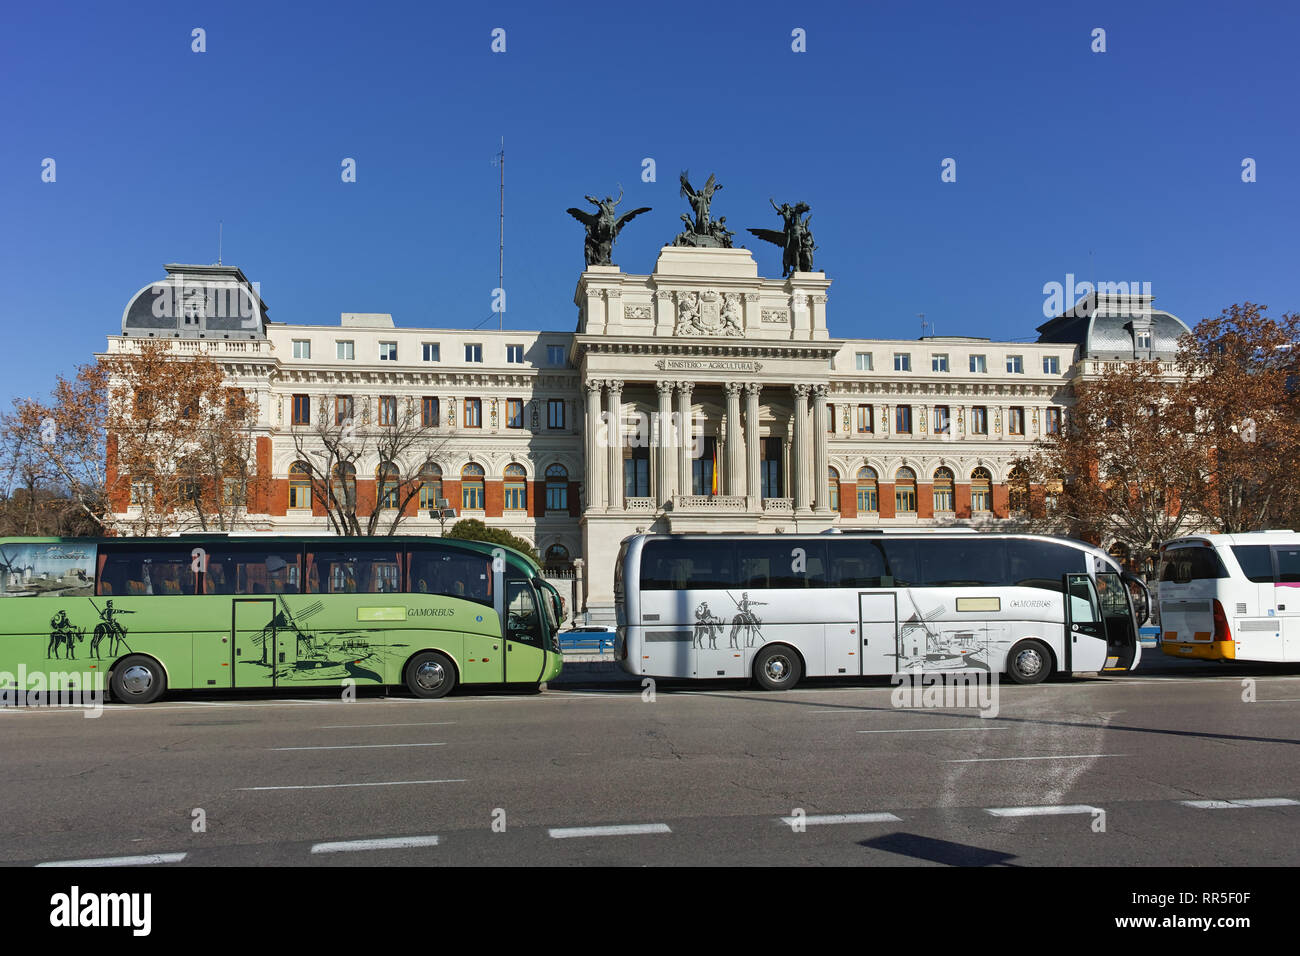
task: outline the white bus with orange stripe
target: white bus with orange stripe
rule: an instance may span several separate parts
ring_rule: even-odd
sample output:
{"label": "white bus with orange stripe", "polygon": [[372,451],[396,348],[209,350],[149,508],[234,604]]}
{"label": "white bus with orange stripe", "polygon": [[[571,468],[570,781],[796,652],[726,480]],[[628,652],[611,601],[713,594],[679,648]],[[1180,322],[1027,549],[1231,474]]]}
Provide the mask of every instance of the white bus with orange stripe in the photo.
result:
{"label": "white bus with orange stripe", "polygon": [[1159,600],[1161,628],[1161,648],[1166,655],[1185,658],[1271,662],[1300,662],[1300,536],[1292,531],[1267,531],[1243,534],[1191,536],[1166,541],[1160,548]]}

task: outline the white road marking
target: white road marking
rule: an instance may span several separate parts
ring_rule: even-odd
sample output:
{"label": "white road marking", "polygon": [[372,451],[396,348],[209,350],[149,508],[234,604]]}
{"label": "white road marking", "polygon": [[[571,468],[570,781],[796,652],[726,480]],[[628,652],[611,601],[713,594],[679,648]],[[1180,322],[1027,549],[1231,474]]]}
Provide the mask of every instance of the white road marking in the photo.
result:
{"label": "white road marking", "polygon": [[971,758],[948,760],[944,762],[955,762],[959,763],[972,762],[991,762],[1072,759],[1090,759],[1108,757],[1123,757],[1128,755],[1087,754],[1089,755],[1063,755],[1019,757],[985,758]]}
{"label": "white road marking", "polygon": [[312,845],[310,853],[317,854],[396,849],[437,846],[440,838],[434,834],[429,836],[418,836],[319,843]]}
{"label": "white road marking", "polygon": [[318,729],[350,729],[395,727],[414,726],[431,726],[454,725],[457,721],[445,721],[443,722],[424,722],[402,723],[378,724],[356,725],[324,725]]}
{"label": "white road marking", "polygon": [[186,852],[177,853],[157,854],[91,859],[54,861],[37,864],[38,867],[106,867],[151,865],[181,862],[187,856]]}
{"label": "white road marking", "polygon": [[572,828],[548,828],[548,835],[552,838],[558,839],[600,836],[618,836],[663,833],[672,833],[671,829],[665,824],[639,824],[637,825],[616,825]]}
{"label": "white road marking", "polygon": [[391,786],[404,785],[418,785],[456,783],[468,782],[464,779],[443,779],[439,780],[420,780],[343,784],[254,787],[236,788],[237,791],[265,791],[349,788]]}
{"label": "white road marking", "polygon": [[384,749],[443,746],[447,744],[441,743],[412,743],[390,744],[348,745],[324,746],[311,746],[267,748],[269,752],[302,751],[339,750],[350,749]]}
{"label": "white road marking", "polygon": [[828,825],[862,823],[901,822],[901,818],[891,813],[883,812],[870,813],[816,815],[801,817],[788,816],[780,818],[780,822],[793,827],[797,824],[810,825]]}
{"label": "white road marking", "polygon": [[854,732],[861,734],[882,734],[928,732],[990,731],[1005,731],[1013,728],[1002,726],[978,726],[974,727],[935,728],[876,730],[859,730]]}
{"label": "white road marking", "polygon": [[1293,806],[1300,805],[1300,801],[1287,798],[1255,798],[1251,799],[1221,800],[1187,801],[1178,801],[1186,806],[1199,809],[1261,808],[1262,807]]}
{"label": "white road marking", "polygon": [[1104,812],[1099,808],[1088,805],[1060,805],[1056,806],[1029,806],[998,808],[986,808],[985,812],[995,816],[1008,817],[1074,814],[1094,814]]}

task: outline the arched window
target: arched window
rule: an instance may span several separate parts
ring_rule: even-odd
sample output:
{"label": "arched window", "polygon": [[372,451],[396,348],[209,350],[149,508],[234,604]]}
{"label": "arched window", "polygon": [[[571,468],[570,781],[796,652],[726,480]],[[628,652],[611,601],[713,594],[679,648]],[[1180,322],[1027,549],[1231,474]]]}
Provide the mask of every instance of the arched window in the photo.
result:
{"label": "arched window", "polygon": [[1028,511],[1030,502],[1028,477],[1022,468],[1017,467],[1012,469],[1008,477],[1009,505],[1009,511],[1023,513]]}
{"label": "arched window", "polygon": [[442,488],[442,470],[436,463],[426,462],[420,472],[420,510],[426,512],[438,507],[437,501],[443,497]]}
{"label": "arched window", "polygon": [[526,511],[527,507],[527,473],[523,466],[518,464],[510,464],[504,470],[504,510]]}
{"label": "arched window", "polygon": [[485,472],[482,466],[474,463],[465,465],[461,472],[462,488],[462,510],[484,510],[484,488]]}
{"label": "arched window", "polygon": [[567,495],[568,491],[568,476],[567,469],[559,464],[553,464],[546,469],[546,512],[568,512],[568,507]]}
{"label": "arched window", "polygon": [[559,543],[551,545],[545,552],[544,564],[548,568],[568,569],[572,563],[570,555],[566,547]]}
{"label": "arched window", "polygon": [[916,475],[909,467],[901,467],[895,475],[896,514],[914,514],[917,510],[916,487]]}
{"label": "arched window", "polygon": [[986,468],[978,467],[971,474],[971,507],[972,513],[987,513],[992,511],[991,482],[991,474]]}
{"label": "arched window", "polygon": [[954,473],[946,467],[939,467],[934,474],[933,494],[934,508],[935,513],[954,511]]}
{"label": "arched window", "polygon": [[857,509],[859,514],[879,512],[878,486],[878,477],[874,469],[868,466],[863,466],[857,474]]}
{"label": "arched window", "polygon": [[349,462],[335,464],[332,470],[332,479],[331,484],[332,494],[336,507],[348,512],[355,510],[356,504],[356,466]]}
{"label": "arched window", "polygon": [[312,485],[311,468],[306,462],[297,461],[289,468],[289,508],[306,509],[311,507]]}
{"label": "arched window", "polygon": [[830,509],[834,511],[840,511],[839,476],[838,471],[833,467],[828,467],[828,473],[827,477],[828,485],[828,501]]}
{"label": "arched window", "polygon": [[377,486],[376,498],[379,509],[395,509],[399,507],[400,501],[399,495],[400,473],[396,465],[391,462],[387,462],[380,465],[376,472]]}

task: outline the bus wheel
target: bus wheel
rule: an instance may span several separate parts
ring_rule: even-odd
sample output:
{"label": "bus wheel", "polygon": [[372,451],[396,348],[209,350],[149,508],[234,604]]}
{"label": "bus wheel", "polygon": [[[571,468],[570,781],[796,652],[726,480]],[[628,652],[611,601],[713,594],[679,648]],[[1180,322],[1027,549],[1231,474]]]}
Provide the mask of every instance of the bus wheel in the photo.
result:
{"label": "bus wheel", "polygon": [[159,662],[150,657],[139,655],[131,655],[119,661],[113,669],[110,681],[110,689],[113,699],[120,702],[142,704],[152,702],[164,693],[166,686],[166,677],[165,672]]}
{"label": "bus wheel", "polygon": [[411,659],[406,668],[405,681],[407,687],[414,696],[426,699],[440,698],[449,693],[456,686],[456,674],[454,666],[446,656],[437,652],[422,652]]}
{"label": "bus wheel", "polygon": [[763,650],[756,656],[753,667],[755,679],[764,690],[787,690],[795,686],[802,676],[802,666],[798,656],[789,646],[777,645]]}
{"label": "bus wheel", "polygon": [[1019,684],[1035,684],[1043,681],[1053,672],[1051,652],[1044,643],[1034,640],[1026,640],[1015,645],[1008,656],[1007,675],[1012,682]]}

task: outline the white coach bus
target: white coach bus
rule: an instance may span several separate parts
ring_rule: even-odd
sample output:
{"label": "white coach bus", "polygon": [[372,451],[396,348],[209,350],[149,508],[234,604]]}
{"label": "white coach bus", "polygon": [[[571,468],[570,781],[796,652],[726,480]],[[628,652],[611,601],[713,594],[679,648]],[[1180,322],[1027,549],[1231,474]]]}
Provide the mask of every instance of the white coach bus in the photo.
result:
{"label": "white coach bus", "polygon": [[1300,662],[1300,536],[1292,531],[1268,531],[1231,535],[1188,536],[1163,542],[1160,550],[1159,599],[1161,622],[1161,649],[1169,656],[1215,660],[1237,660],[1267,662]]}
{"label": "white coach bus", "polygon": [[[1056,672],[1132,670],[1140,660],[1138,629],[1150,610],[1145,588],[1103,551],[1077,541],[1026,535],[898,532],[806,535],[631,535],[622,542],[614,573],[619,657],[624,669],[636,675],[690,678],[753,678],[766,689],[788,689],[805,676],[878,675],[956,670],[1004,673],[1017,683],[1036,683]],[[1138,588],[1140,613],[1136,613],[1126,581]]]}

